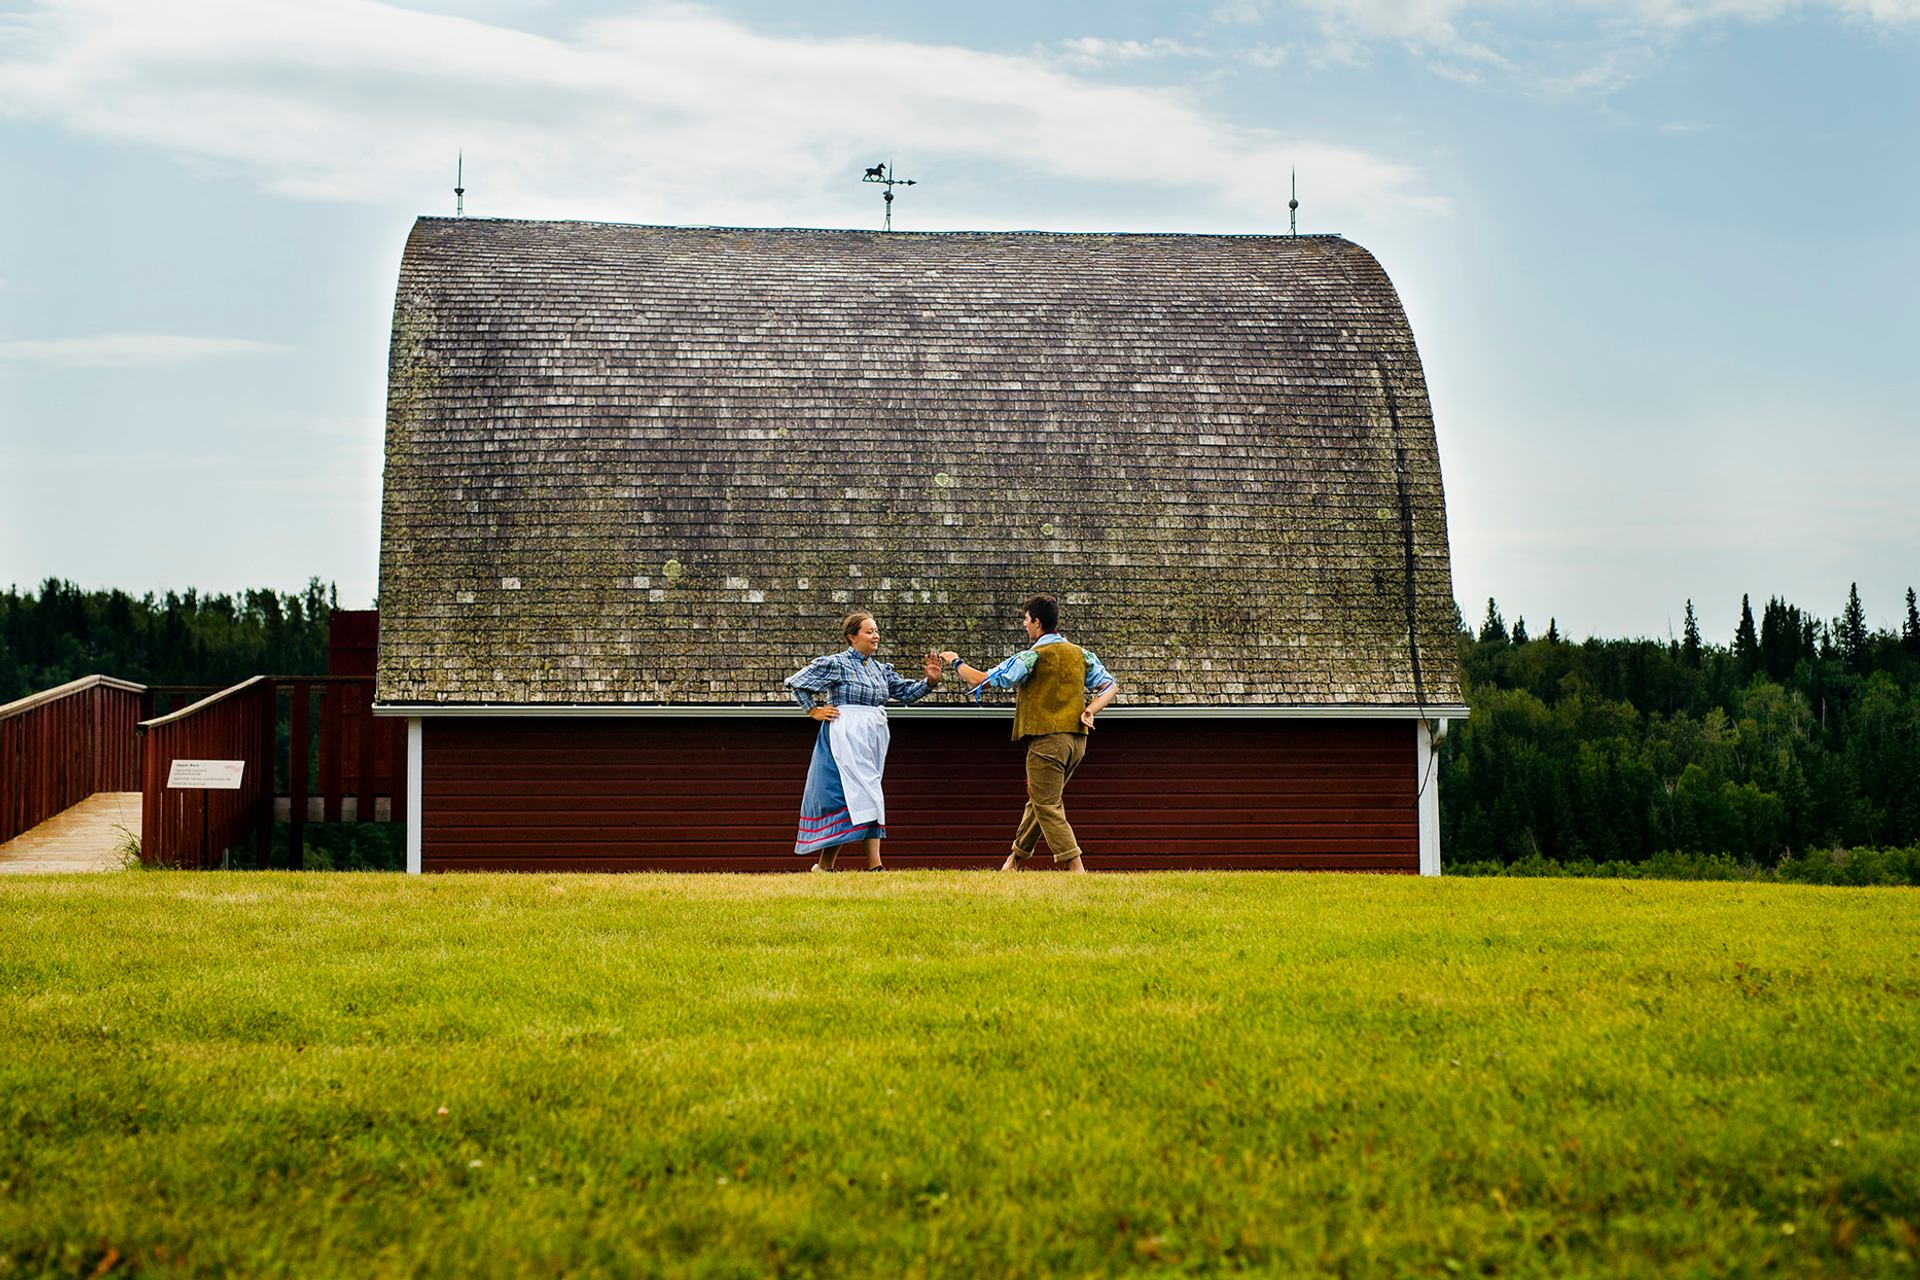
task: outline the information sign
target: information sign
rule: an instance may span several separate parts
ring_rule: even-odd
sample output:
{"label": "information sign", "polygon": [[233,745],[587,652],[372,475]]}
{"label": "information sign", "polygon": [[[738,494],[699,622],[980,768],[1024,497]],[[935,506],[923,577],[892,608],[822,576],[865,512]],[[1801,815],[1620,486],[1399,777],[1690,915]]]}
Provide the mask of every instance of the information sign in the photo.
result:
{"label": "information sign", "polygon": [[203,789],[238,790],[241,786],[245,762],[240,760],[195,760],[179,759],[172,762],[167,783],[170,789]]}

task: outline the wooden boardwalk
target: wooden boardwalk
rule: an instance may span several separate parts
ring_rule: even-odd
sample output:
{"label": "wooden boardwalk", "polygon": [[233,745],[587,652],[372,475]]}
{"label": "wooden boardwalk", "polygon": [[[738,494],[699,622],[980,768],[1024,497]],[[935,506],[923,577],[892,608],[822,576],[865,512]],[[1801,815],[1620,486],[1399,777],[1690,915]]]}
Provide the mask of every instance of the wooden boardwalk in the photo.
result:
{"label": "wooden boardwalk", "polygon": [[142,819],[142,792],[99,792],[0,845],[0,874],[122,870],[122,851],[130,832],[137,839]]}

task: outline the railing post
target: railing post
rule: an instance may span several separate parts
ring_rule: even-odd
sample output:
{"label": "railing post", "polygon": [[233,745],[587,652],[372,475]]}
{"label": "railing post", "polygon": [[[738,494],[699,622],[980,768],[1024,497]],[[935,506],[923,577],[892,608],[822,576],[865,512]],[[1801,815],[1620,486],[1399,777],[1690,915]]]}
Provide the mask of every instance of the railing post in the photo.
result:
{"label": "railing post", "polygon": [[341,790],[342,786],[343,714],[348,692],[344,686],[327,683],[320,687],[320,732],[319,755],[320,788],[322,795],[323,822],[332,823],[342,821]]}
{"label": "railing post", "polygon": [[255,807],[258,824],[256,839],[256,864],[260,870],[270,869],[275,797],[278,793],[276,774],[276,735],[278,716],[278,689],[274,680],[268,679],[265,683],[263,696],[258,704],[261,719],[259,757],[261,764],[258,798]]}
{"label": "railing post", "polygon": [[25,780],[24,755],[17,748],[18,721],[0,719],[0,836],[11,838],[20,815],[17,805],[17,785]]}
{"label": "railing post", "polygon": [[[139,745],[137,754],[142,804],[140,843],[140,854],[143,865],[150,865],[154,862],[156,834],[159,818],[159,798],[152,783],[153,731],[136,726],[136,737]],[[150,703],[152,695],[148,693],[142,700]]]}
{"label": "railing post", "polygon": [[312,687],[307,681],[295,680],[293,686],[290,714],[289,764],[288,772],[290,805],[288,839],[288,866],[293,869],[304,869],[304,828],[307,818],[310,736],[310,703]]}
{"label": "railing post", "polygon": [[358,793],[356,803],[356,817],[358,822],[369,823],[375,821],[375,780],[374,776],[376,727],[372,712],[373,690],[369,681],[364,690],[356,685],[354,699],[359,712],[358,773]]}

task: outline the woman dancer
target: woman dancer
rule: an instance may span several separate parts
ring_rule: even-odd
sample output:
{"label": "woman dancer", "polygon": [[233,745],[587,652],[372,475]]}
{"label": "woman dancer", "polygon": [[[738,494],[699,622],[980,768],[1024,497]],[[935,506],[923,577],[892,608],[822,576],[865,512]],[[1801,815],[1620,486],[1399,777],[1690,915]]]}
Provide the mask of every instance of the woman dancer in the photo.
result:
{"label": "woman dancer", "polygon": [[[854,611],[842,621],[848,649],[817,658],[783,682],[803,710],[820,724],[806,782],[795,848],[796,855],[818,855],[811,871],[832,871],[840,847],[864,846],[867,870],[881,870],[880,841],[886,837],[882,777],[890,737],[884,706],[891,697],[908,704],[924,696],[941,677],[942,663],[937,655],[928,654],[924,660],[925,680],[908,680],[875,658],[881,635],[872,614]],[[826,705],[816,705],[816,695],[825,695]]]}

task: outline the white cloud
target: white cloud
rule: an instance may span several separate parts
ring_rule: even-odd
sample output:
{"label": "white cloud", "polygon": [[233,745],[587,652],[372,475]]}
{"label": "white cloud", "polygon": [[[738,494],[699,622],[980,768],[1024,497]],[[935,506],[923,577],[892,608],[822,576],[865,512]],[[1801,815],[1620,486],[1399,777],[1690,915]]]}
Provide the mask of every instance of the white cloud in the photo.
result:
{"label": "white cloud", "polygon": [[1259,22],[1263,16],[1263,5],[1255,0],[1228,0],[1212,9],[1210,16],[1214,22],[1225,24],[1251,24]]}
{"label": "white cloud", "polygon": [[1302,0],[1302,7],[1315,14],[1326,29],[1343,31],[1362,38],[1408,40],[1442,44],[1455,39],[1454,18],[1470,6],[1470,0]]}
{"label": "white cloud", "polygon": [[1562,74],[1536,74],[1533,87],[1545,94],[1567,96],[1610,93],[1623,88],[1641,76],[1654,60],[1646,49],[1612,49],[1599,54],[1593,61]]}
{"label": "white cloud", "polygon": [[[454,150],[465,147],[469,213],[682,222],[844,222],[868,203],[848,185],[860,166],[896,153],[920,172],[978,173],[1204,190],[1220,210],[1280,222],[1288,167],[1313,167],[1322,214],[1444,211],[1445,199],[1423,192],[1416,169],[1349,147],[1233,124],[1179,89],[1091,82],[1043,55],[1002,54],[885,39],[772,36],[696,8],[651,4],[553,37],[366,0],[70,0],[29,10],[0,42],[0,114],[56,121],[79,133],[230,167],[292,198],[447,207]],[[1087,49],[1146,61],[1159,46],[1096,41]],[[974,225],[1040,225],[1030,214],[999,214]],[[948,186],[951,202],[966,203],[965,188]]]}
{"label": "white cloud", "polygon": [[1798,14],[1826,12],[1878,26],[1899,27],[1920,22],[1920,0],[1635,0],[1626,7],[1630,15],[1647,23],[1683,27],[1721,21],[1763,22]]}
{"label": "white cloud", "polygon": [[1524,22],[1546,19],[1566,24],[1589,18],[1638,27],[1682,27],[1721,21],[1767,22],[1794,14],[1828,12],[1880,25],[1897,26],[1920,22],[1920,0],[1295,0],[1296,5],[1348,30],[1373,38],[1443,41],[1454,38],[1460,21],[1478,19]]}
{"label": "white cloud", "polygon": [[1293,7],[1310,21],[1322,40],[1314,59],[1318,65],[1367,66],[1369,45],[1396,42],[1425,59],[1438,74],[1463,82],[1501,81],[1546,94],[1591,94],[1615,91],[1658,64],[1661,49],[1688,31],[1716,24],[1769,22],[1796,15],[1825,13],[1883,28],[1920,27],[1920,0],[1293,0]]}
{"label": "white cloud", "polygon": [[1287,45],[1255,44],[1238,49],[1234,56],[1238,59],[1260,68],[1276,68],[1288,62],[1293,54]]}
{"label": "white cloud", "polygon": [[257,340],[146,333],[112,333],[60,339],[22,340],[0,340],[0,359],[70,368],[149,367],[237,355],[257,354],[285,350],[281,345]]}
{"label": "white cloud", "polygon": [[1059,47],[1059,61],[1066,65],[1080,67],[1094,67],[1172,57],[1206,56],[1203,52],[1170,38],[1162,37],[1147,41],[1110,39],[1090,36],[1063,41]]}

